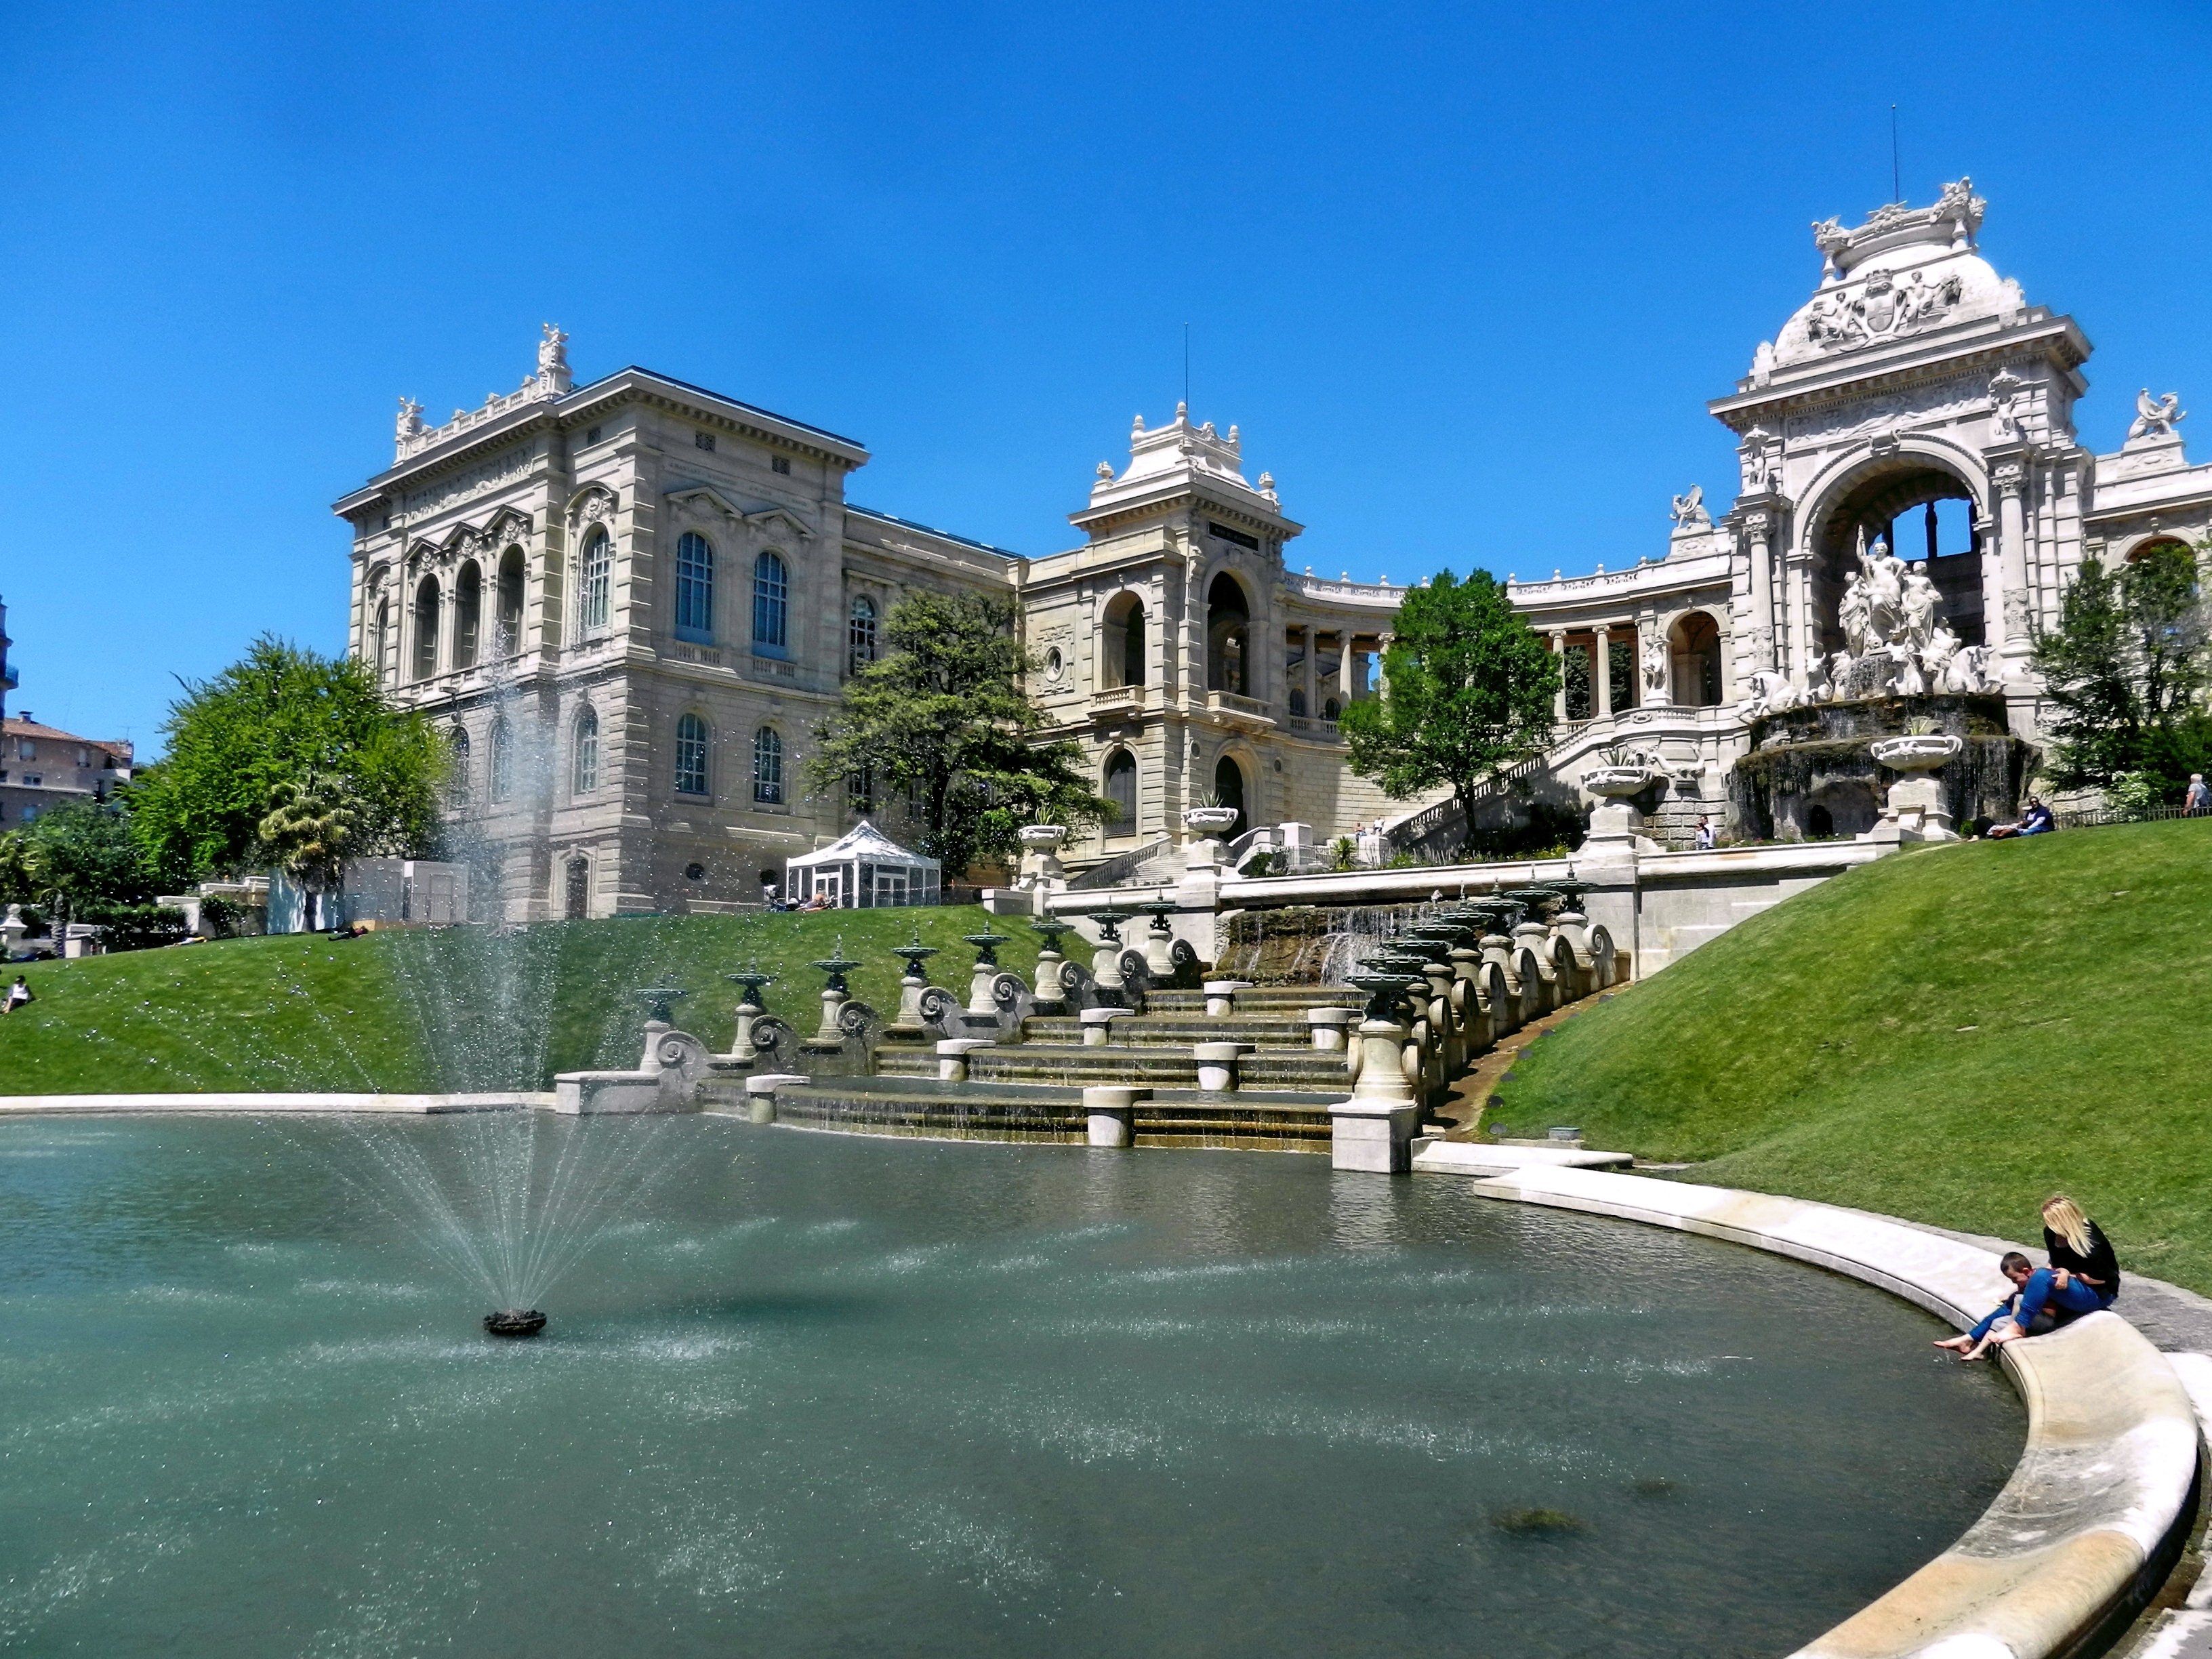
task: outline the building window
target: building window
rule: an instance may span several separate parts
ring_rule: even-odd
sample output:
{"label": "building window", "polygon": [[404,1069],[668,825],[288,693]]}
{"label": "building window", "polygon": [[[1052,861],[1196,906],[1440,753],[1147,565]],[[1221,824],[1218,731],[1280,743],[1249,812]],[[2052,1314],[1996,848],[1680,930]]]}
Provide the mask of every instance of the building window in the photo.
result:
{"label": "building window", "polygon": [[1109,603],[1104,614],[1099,657],[1099,687],[1105,688],[1146,684],[1145,614],[1140,601],[1133,594],[1122,593]]}
{"label": "building window", "polygon": [[584,919],[588,913],[591,870],[588,860],[580,855],[568,860],[565,874],[564,914],[568,920]]}
{"label": "building window", "polygon": [[695,861],[686,865],[683,872],[685,879],[696,883],[703,881],[707,872],[703,864]]}
{"label": "building window", "polygon": [[1246,662],[1249,609],[1243,589],[1232,577],[1217,574],[1207,592],[1207,689],[1237,696],[1250,696]]}
{"label": "building window", "polygon": [[878,610],[872,599],[864,595],[855,597],[851,605],[848,624],[848,672],[854,672],[876,660],[878,653]]}
{"label": "building window", "polygon": [[757,558],[754,574],[752,647],[757,654],[781,657],[787,653],[788,586],[786,566],[781,556],[771,550],[763,550]]}
{"label": "building window", "polygon": [[707,540],[695,532],[685,532],[678,544],[675,633],[678,639],[703,643],[713,641],[714,550]]}
{"label": "building window", "polygon": [[374,678],[379,685],[388,684],[390,670],[387,659],[390,641],[390,602],[380,599],[377,605],[370,638],[370,665]]}
{"label": "building window", "polygon": [[715,434],[702,431],[696,431],[695,435],[695,447],[700,450],[712,453],[715,448]]}
{"label": "building window", "polygon": [[496,651],[502,656],[512,656],[520,651],[526,585],[526,556],[520,546],[509,546],[501,556],[497,579]]}
{"label": "building window", "polygon": [[586,436],[586,444],[595,445],[600,441],[602,434],[602,428],[596,425],[588,428]]}
{"label": "building window", "polygon": [[754,798],[757,803],[779,805],[783,802],[783,746],[780,734],[772,728],[763,726],[756,734],[754,741]]}
{"label": "building window", "polygon": [[687,713],[679,719],[676,730],[674,788],[678,794],[705,796],[709,793],[708,758],[709,739],[708,724],[696,714]]}
{"label": "building window", "polygon": [[848,810],[853,816],[868,816],[875,811],[874,778],[872,767],[863,765],[848,781]]}
{"label": "building window", "polygon": [[507,726],[501,721],[494,724],[489,739],[489,796],[493,802],[505,802],[511,796],[513,783],[513,747]]}
{"label": "building window", "polygon": [[1137,769],[1134,757],[1127,750],[1118,748],[1109,756],[1104,769],[1104,794],[1115,809],[1106,827],[1106,834],[1128,836],[1135,832],[1137,812]]}
{"label": "building window", "polygon": [[447,798],[449,809],[457,811],[466,811],[471,799],[471,738],[465,730],[455,728],[451,734]]}
{"label": "building window", "polygon": [[579,617],[581,630],[587,635],[604,632],[609,625],[611,613],[611,544],[606,532],[595,528],[586,539],[582,556]]}
{"label": "building window", "polygon": [[472,559],[463,563],[457,580],[454,613],[453,668],[462,670],[474,666],[477,662],[482,607],[482,578],[479,565]]}
{"label": "building window", "polygon": [[413,678],[417,681],[430,678],[436,672],[441,598],[435,578],[425,576],[418,586],[415,606],[415,647]]}
{"label": "building window", "polygon": [[788,458],[780,455],[771,457],[771,468],[775,474],[788,475],[791,471],[791,464]]}
{"label": "building window", "polygon": [[1289,711],[1293,716],[1303,717],[1308,714],[1305,694],[1302,689],[1294,688],[1288,693]]}
{"label": "building window", "polygon": [[596,791],[599,782],[599,728],[595,711],[587,708],[580,714],[576,723],[573,752],[572,793],[577,796],[587,795]]}
{"label": "building window", "polygon": [[1341,712],[1340,702],[1336,697],[1331,696],[1324,701],[1322,718],[1334,723],[1339,720]]}

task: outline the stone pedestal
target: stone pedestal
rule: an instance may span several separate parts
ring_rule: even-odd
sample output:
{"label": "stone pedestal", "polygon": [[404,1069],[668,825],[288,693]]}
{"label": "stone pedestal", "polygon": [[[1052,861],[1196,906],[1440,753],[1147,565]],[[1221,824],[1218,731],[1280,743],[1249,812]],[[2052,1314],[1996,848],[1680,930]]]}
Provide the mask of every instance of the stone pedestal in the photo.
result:
{"label": "stone pedestal", "polygon": [[939,1041],[935,1046],[939,1060],[939,1079],[948,1082],[963,1082],[969,1079],[969,1056],[976,1050],[994,1048],[995,1042],[974,1038],[957,1038]]}
{"label": "stone pedestal", "polygon": [[1936,842],[1958,840],[1942,788],[1933,773],[1961,751],[1964,740],[1954,735],[1917,734],[1875,740],[1869,748],[1875,762],[1903,774],[1888,789],[1883,815],[1864,838],[1877,842]]}
{"label": "stone pedestal", "polygon": [[1314,1050],[1326,1053],[1346,1053],[1348,1048],[1348,1032],[1358,1017],[1356,1010],[1341,1007],[1322,1007],[1305,1010],[1304,1019],[1309,1027]]}
{"label": "stone pedestal", "polygon": [[807,1079],[799,1074],[759,1073],[744,1079],[748,1121],[757,1124],[773,1124],[777,1119],[776,1094],[779,1088],[805,1082]]}
{"label": "stone pedestal", "polygon": [[1085,1086],[1082,1092],[1087,1122],[1087,1144],[1096,1146],[1127,1147],[1133,1144],[1134,1106],[1139,1100],[1150,1097],[1150,1090],[1117,1085]]}
{"label": "stone pedestal", "polygon": [[1231,1016],[1234,1012],[1234,997],[1238,991],[1254,988],[1253,982],[1226,980],[1204,981],[1205,1011],[1208,1017],[1218,1018]]}
{"label": "stone pedestal", "polygon": [[1413,1104],[1364,1103],[1355,1099],[1331,1106],[1331,1157],[1333,1170],[1400,1175],[1411,1172],[1413,1146],[1419,1111]]}
{"label": "stone pedestal", "polygon": [[1115,1018],[1128,1016],[1132,1011],[1116,1007],[1096,1007],[1082,1010],[1079,1017],[1082,1028],[1082,1045],[1088,1047],[1104,1047],[1109,1043],[1111,1022]]}
{"label": "stone pedestal", "polygon": [[1193,1046],[1193,1055],[1197,1065],[1199,1089],[1207,1092],[1228,1092],[1237,1088],[1237,1068],[1241,1055],[1253,1051],[1256,1045],[1243,1042],[1222,1042],[1198,1043]]}

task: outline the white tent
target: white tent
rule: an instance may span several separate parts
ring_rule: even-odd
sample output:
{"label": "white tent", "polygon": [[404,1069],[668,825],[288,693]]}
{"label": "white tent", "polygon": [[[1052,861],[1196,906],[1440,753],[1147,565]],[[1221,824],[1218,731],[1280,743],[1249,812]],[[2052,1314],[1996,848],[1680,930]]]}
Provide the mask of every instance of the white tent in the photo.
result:
{"label": "white tent", "polygon": [[838,908],[870,908],[934,903],[939,901],[941,868],[939,860],[902,848],[865,819],[833,845],[811,854],[792,858],[786,862],[786,902],[799,904],[819,894]]}

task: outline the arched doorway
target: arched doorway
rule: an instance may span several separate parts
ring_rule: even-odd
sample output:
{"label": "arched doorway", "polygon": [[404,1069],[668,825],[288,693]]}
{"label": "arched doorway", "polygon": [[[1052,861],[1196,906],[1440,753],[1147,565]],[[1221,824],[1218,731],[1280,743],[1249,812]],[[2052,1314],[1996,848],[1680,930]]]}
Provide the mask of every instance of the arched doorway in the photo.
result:
{"label": "arched doorway", "polygon": [[579,854],[568,860],[565,868],[564,915],[570,920],[586,919],[589,912],[590,864],[586,858]]}
{"label": "arched doorway", "polygon": [[1862,550],[1882,541],[1907,565],[1922,566],[1937,591],[1937,619],[1964,647],[1990,644],[1975,490],[1955,471],[1927,456],[1901,453],[1873,460],[1846,477],[1831,493],[1813,520],[1813,644],[1825,656],[1846,648],[1840,605]]}
{"label": "arched doorway", "polygon": [[1722,647],[1720,631],[1714,619],[1704,611],[1691,611],[1681,617],[1670,630],[1669,640],[1674,702],[1684,707],[1710,707],[1718,705],[1723,696]]}
{"label": "arched doorway", "polygon": [[1241,836],[1250,827],[1246,810],[1245,780],[1243,769],[1235,759],[1224,755],[1218,761],[1214,774],[1213,793],[1218,804],[1225,807],[1234,807],[1238,812],[1237,822],[1225,831],[1225,839]]}
{"label": "arched doorway", "polygon": [[1224,573],[1215,576],[1207,593],[1207,690],[1241,696],[1252,696],[1249,686],[1249,607],[1243,591],[1235,579]]}

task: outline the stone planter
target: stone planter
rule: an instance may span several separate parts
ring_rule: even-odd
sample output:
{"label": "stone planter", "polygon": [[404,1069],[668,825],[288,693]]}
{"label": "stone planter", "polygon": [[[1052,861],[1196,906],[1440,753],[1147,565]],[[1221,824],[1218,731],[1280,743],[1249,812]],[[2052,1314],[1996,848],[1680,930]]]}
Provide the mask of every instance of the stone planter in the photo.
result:
{"label": "stone planter", "polygon": [[1956,757],[1965,746],[1960,737],[1943,734],[1915,734],[1877,739],[1869,746],[1874,760],[1892,769],[1911,775],[1930,772]]}
{"label": "stone planter", "polygon": [[1058,850],[1067,840],[1070,833],[1066,826],[1045,824],[1023,825],[1017,832],[1023,848],[1017,888],[1023,890],[1058,890],[1066,886],[1066,872],[1056,855]]}
{"label": "stone planter", "polygon": [[1186,811],[1183,816],[1186,827],[1203,836],[1214,839],[1235,825],[1241,815],[1239,809],[1228,807],[1195,807]]}
{"label": "stone planter", "polygon": [[1882,817],[1863,839],[1884,842],[1956,840],[1950,815],[1945,809],[1942,788],[1932,774],[1962,751],[1965,740],[1955,735],[1929,733],[1877,738],[1869,747],[1876,763],[1904,775],[1889,787]]}

